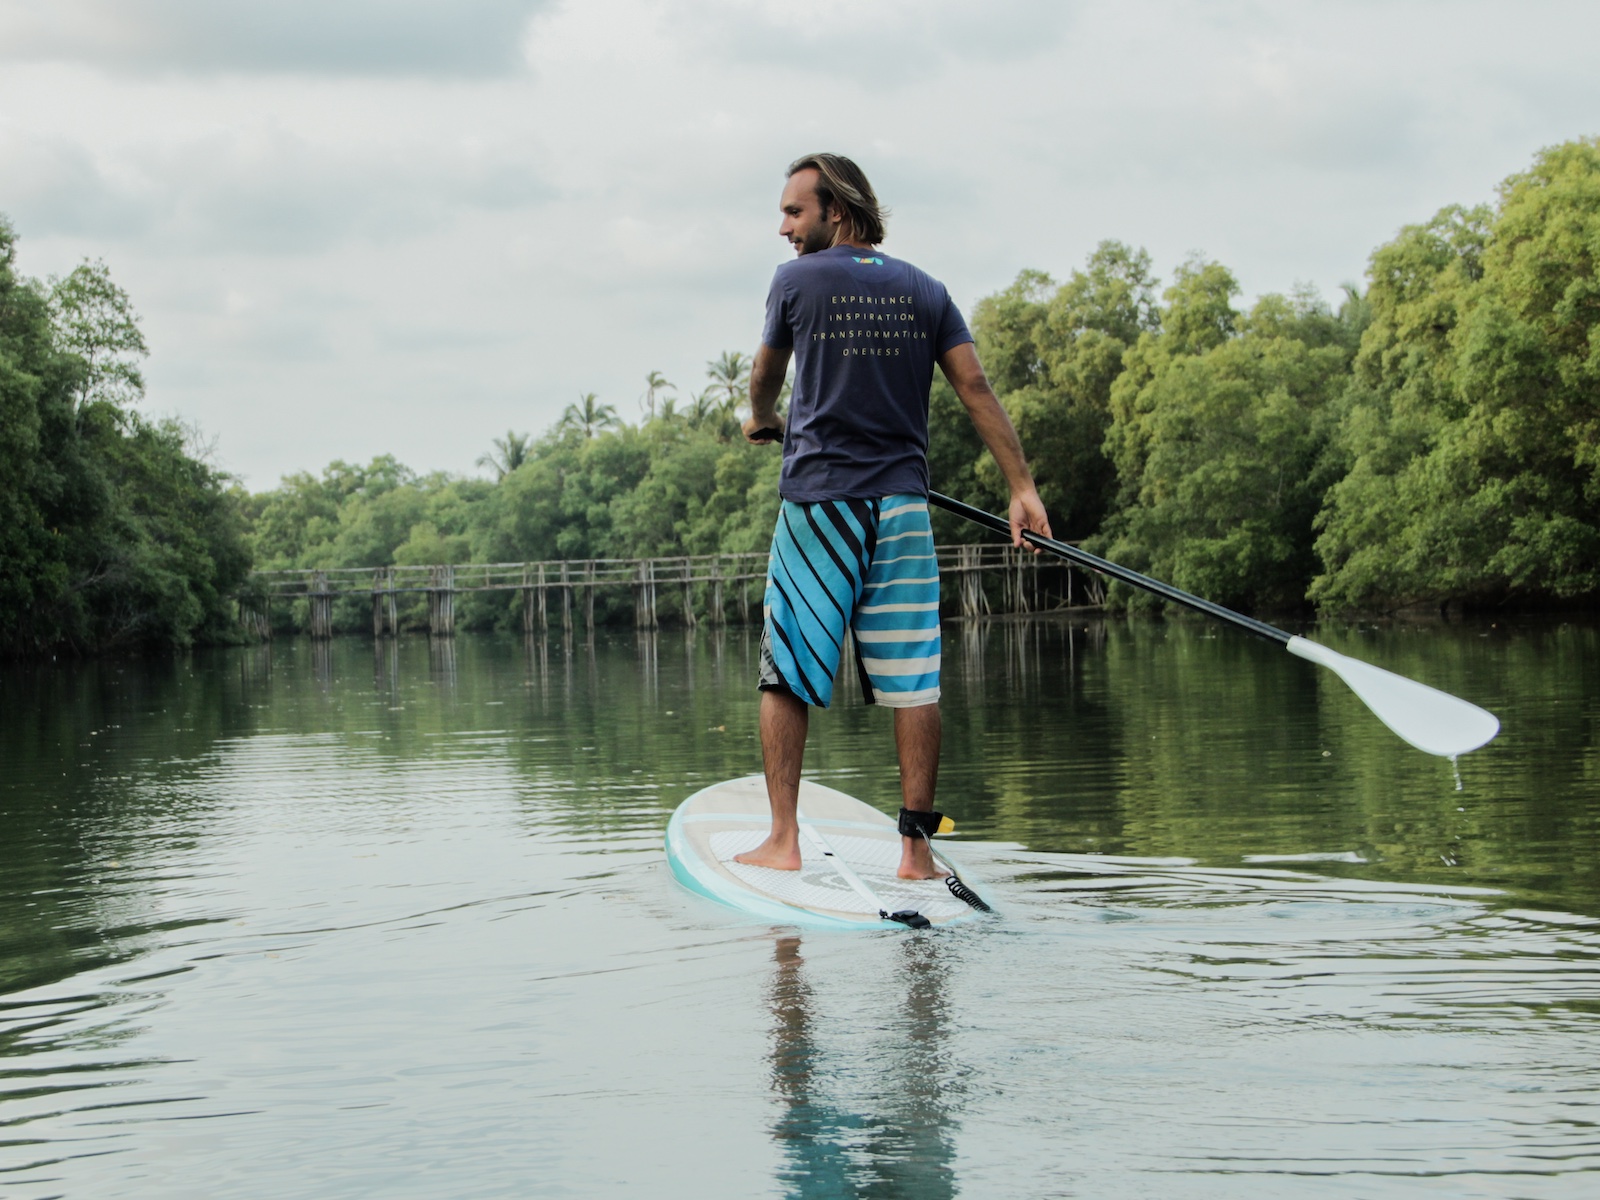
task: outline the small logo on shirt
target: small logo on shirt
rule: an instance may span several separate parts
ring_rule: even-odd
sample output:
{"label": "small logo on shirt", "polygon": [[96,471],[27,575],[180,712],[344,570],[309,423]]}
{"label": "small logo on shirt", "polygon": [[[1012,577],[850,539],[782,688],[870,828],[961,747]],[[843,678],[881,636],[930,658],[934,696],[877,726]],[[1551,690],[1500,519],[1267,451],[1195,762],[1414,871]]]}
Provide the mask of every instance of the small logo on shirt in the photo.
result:
{"label": "small logo on shirt", "polygon": [[852,256],[854,261],[859,264],[873,264],[881,266],[885,264],[881,257],[862,257]]}

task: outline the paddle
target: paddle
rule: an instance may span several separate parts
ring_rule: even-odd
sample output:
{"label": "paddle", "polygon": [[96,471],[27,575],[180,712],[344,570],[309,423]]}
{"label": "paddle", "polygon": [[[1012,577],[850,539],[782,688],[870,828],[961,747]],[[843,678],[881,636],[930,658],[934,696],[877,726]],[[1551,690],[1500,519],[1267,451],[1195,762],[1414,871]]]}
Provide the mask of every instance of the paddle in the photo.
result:
{"label": "paddle", "polygon": [[[1428,753],[1454,759],[1491,741],[1499,731],[1499,720],[1490,713],[1459,698],[1294,635],[1054,539],[1023,530],[1023,539],[1029,544],[1072,563],[1217,618],[1286,647],[1290,653],[1330,669],[1341,678],[1383,723],[1409,744]],[[928,499],[940,507],[1011,538],[1009,520],[932,491]]]}

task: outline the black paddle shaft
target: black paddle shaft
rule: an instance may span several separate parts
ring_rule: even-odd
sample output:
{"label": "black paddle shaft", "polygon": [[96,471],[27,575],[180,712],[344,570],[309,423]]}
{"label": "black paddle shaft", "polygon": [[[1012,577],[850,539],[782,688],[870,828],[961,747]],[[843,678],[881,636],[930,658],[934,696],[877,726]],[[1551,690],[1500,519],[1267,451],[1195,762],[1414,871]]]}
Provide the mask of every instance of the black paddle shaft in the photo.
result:
{"label": "black paddle shaft", "polygon": [[[1196,596],[1065,543],[1024,530],[1021,535],[1029,544],[1076,565],[1139,588],[1171,601],[1222,620],[1281,645],[1287,645],[1292,635],[1273,626]],[[933,504],[1010,538],[1011,530],[1009,520],[930,490],[928,497]]]}

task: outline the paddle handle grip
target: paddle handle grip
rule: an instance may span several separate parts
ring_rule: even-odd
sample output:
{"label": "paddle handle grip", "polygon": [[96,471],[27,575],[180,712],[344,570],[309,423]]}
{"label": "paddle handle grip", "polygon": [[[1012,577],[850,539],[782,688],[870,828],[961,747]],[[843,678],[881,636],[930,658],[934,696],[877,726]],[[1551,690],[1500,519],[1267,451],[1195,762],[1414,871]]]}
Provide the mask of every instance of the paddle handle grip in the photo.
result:
{"label": "paddle handle grip", "polygon": [[[1076,565],[1149,592],[1162,598],[1228,622],[1250,633],[1287,647],[1292,635],[1278,628],[1199,597],[1063,542],[1024,530],[1022,536],[1027,543]],[[1010,538],[1011,526],[1007,519],[930,490],[928,500],[935,505]]]}

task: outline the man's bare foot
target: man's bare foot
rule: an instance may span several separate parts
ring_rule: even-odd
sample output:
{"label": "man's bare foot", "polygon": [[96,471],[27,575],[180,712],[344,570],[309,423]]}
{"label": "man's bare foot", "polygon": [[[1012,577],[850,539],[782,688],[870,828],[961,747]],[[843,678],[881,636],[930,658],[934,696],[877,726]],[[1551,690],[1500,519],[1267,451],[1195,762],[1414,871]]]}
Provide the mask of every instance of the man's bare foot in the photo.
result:
{"label": "man's bare foot", "polygon": [[770,836],[753,850],[735,855],[733,860],[744,864],[760,866],[778,870],[797,871],[801,869],[802,863],[798,840],[779,839]]}
{"label": "man's bare foot", "polygon": [[941,877],[935,866],[928,841],[921,837],[914,838],[903,837],[902,861],[897,871],[897,877],[910,880],[923,880]]}

